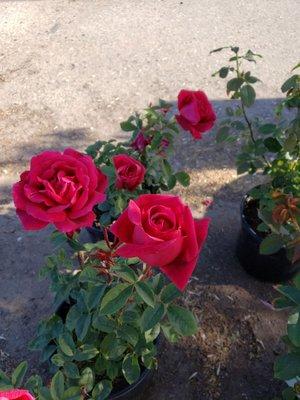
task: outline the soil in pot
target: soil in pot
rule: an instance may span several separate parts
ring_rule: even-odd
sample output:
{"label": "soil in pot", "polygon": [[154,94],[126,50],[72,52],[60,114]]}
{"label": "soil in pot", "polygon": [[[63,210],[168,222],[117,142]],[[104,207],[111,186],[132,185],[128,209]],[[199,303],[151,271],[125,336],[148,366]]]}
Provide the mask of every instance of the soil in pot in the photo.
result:
{"label": "soil in pot", "polygon": [[259,218],[258,213],[258,208],[259,204],[257,200],[253,200],[250,196],[246,195],[243,200],[241,206],[241,219],[242,225],[240,234],[238,240],[236,253],[241,264],[248,273],[254,277],[262,281],[276,283],[282,282],[290,279],[300,270],[296,267],[287,259],[286,250],[283,248],[276,253],[269,255],[261,255],[259,251],[260,244],[267,233],[264,233],[257,230],[258,225],[262,222]]}

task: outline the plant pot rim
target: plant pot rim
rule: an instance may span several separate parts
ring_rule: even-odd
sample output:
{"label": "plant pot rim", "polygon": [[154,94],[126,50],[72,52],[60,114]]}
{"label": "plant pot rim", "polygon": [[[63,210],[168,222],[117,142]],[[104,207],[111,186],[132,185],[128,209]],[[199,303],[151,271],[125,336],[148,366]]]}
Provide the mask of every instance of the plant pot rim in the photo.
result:
{"label": "plant pot rim", "polygon": [[149,369],[145,368],[145,369],[141,374],[138,380],[132,384],[116,392],[111,394],[108,398],[108,400],[122,400],[123,396],[127,396],[128,395],[137,388],[141,385],[142,385],[145,380],[147,380],[148,377],[154,373],[154,369]]}

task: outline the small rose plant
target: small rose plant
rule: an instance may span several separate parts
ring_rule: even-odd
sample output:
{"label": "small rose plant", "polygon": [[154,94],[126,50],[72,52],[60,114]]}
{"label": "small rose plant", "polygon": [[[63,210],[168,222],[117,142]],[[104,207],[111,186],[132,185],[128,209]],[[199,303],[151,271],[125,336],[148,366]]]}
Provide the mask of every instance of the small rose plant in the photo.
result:
{"label": "small rose plant", "polygon": [[[238,142],[240,146],[236,159],[237,170],[238,174],[246,173],[250,174],[261,173],[266,176],[266,182],[250,191],[250,199],[257,204],[257,218],[260,222],[257,227],[258,234],[263,238],[260,249],[261,253],[266,255],[275,253],[282,248],[286,248],[288,257],[293,263],[300,262],[300,208],[299,204],[300,188],[300,75],[295,72],[281,85],[281,92],[287,96],[275,109],[274,121],[270,122],[254,116],[250,116],[248,111],[255,103],[256,97],[255,86],[261,81],[249,71],[244,68],[245,63],[256,63],[262,56],[250,50],[243,54],[238,47],[229,46],[212,51],[212,53],[228,50],[231,54],[230,60],[213,75],[225,79],[229,77],[226,86],[226,91],[231,100],[226,109],[226,117],[218,122],[216,137],[219,144]],[[292,71],[296,71],[300,67],[299,63]]]}

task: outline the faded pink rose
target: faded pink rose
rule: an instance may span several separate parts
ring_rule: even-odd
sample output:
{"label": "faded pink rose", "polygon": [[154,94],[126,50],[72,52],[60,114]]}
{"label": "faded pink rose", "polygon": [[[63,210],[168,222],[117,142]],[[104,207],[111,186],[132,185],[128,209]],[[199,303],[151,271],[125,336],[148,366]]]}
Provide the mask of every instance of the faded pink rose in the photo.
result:
{"label": "faded pink rose", "polygon": [[46,151],[32,158],[29,171],[23,172],[20,177],[20,181],[13,186],[13,197],[17,213],[25,230],[39,230],[52,223],[60,232],[72,232],[83,227],[92,226],[95,218],[93,207],[97,204],[103,202],[106,197],[104,193],[108,184],[108,179],[95,165],[91,157],[69,148],[62,153],[57,151]]}
{"label": "faded pink rose", "polygon": [[35,400],[35,398],[31,395],[29,391],[21,389],[10,389],[12,390],[4,391],[0,391],[0,400]]}
{"label": "faded pink rose", "polygon": [[216,119],[216,116],[212,106],[205,93],[201,91],[181,90],[178,96],[178,107],[179,115],[176,116],[177,121],[183,129],[188,131],[192,134],[195,139],[201,139],[203,132],[210,130],[213,126]]}

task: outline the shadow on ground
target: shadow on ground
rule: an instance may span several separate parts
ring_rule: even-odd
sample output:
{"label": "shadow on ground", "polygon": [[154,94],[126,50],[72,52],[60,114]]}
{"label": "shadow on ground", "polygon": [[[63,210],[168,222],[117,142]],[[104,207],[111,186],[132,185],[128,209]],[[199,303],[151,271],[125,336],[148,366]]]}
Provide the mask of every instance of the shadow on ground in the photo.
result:
{"label": "shadow on ground", "polygon": [[[191,186],[186,189],[176,188],[174,192],[181,195],[193,208],[196,215],[205,212],[202,202],[208,195],[214,198],[214,205],[208,212],[212,219],[208,240],[191,283],[187,290],[184,302],[195,311],[199,321],[199,332],[195,337],[186,339],[174,346],[163,342],[160,351],[160,365],[151,388],[143,399],[182,400],[268,400],[279,394],[281,385],[273,380],[272,367],[276,353],[281,350],[280,337],[284,331],[285,315],[275,312],[264,304],[272,300],[276,294],[271,285],[255,281],[243,271],[235,256],[235,245],[240,226],[239,215],[240,200],[245,192],[261,181],[261,177],[236,176],[234,162],[237,146],[216,146],[213,136],[207,133],[200,142],[195,142],[188,133],[183,133],[178,140],[177,153],[174,158],[174,167],[187,169],[191,175]],[[49,229],[39,232],[23,232],[15,216],[10,197],[10,185],[3,179],[0,188],[2,193],[0,219],[1,244],[0,287],[0,368],[8,370],[25,357],[34,365],[38,358],[27,350],[27,343],[34,336],[37,322],[51,312],[51,299],[47,283],[38,281],[38,271],[45,257],[52,249],[48,239]],[[17,151],[18,155],[12,162],[19,169],[33,155],[46,148],[62,149],[67,146],[83,148],[97,137],[88,130],[78,129],[50,132],[47,144],[20,146]],[[271,119],[271,109],[278,100],[259,100],[257,109],[262,117]],[[223,113],[227,102],[215,101],[214,105],[219,114]]]}

